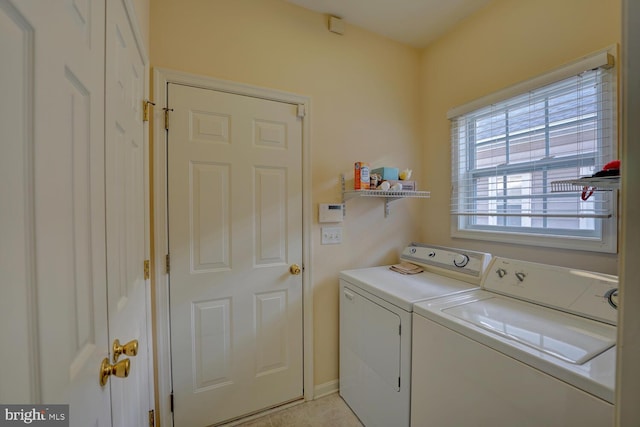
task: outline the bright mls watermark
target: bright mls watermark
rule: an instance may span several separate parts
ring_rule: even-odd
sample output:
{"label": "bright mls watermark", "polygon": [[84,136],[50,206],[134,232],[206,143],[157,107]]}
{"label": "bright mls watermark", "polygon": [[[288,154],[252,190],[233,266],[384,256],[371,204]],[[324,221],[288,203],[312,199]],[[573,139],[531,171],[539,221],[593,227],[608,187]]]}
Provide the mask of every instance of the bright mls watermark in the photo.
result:
{"label": "bright mls watermark", "polygon": [[69,405],[57,405],[0,405],[0,427],[31,425],[39,427],[69,427]]}

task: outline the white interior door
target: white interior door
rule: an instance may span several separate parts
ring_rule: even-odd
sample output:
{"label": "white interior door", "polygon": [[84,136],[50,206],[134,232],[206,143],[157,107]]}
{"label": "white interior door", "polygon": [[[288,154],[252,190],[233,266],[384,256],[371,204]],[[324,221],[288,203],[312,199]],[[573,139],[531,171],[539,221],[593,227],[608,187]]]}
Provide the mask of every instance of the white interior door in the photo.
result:
{"label": "white interior door", "polygon": [[207,426],[300,398],[303,394],[302,333],[302,275],[290,273],[290,266],[302,262],[302,119],[298,117],[296,105],[169,83],[170,126],[168,133],[168,192],[170,275],[171,346],[174,401],[174,422],[176,426]]}
{"label": "white interior door", "polygon": [[0,401],[4,403],[70,404],[70,426],[111,426],[109,388],[98,385],[98,372],[101,360],[108,355],[105,265],[104,164],[104,0],[45,1],[33,0],[0,0],[0,127],[2,135],[0,162],[0,265],[2,284],[0,303],[0,336],[2,343],[0,354]]}
{"label": "white interior door", "polygon": [[149,288],[144,276],[144,264],[146,249],[145,216],[145,141],[142,117],[142,104],[146,79],[144,62],[135,40],[132,18],[128,13],[123,0],[108,0],[107,4],[106,37],[106,97],[105,128],[106,142],[107,258],[109,341],[111,347],[116,339],[123,345],[137,340],[137,355],[122,354],[118,360],[131,365],[127,379],[111,378],[113,425],[117,427],[140,426],[148,425],[148,412],[153,406],[151,391],[152,378],[149,370],[151,344],[148,339],[147,306],[149,299]]}

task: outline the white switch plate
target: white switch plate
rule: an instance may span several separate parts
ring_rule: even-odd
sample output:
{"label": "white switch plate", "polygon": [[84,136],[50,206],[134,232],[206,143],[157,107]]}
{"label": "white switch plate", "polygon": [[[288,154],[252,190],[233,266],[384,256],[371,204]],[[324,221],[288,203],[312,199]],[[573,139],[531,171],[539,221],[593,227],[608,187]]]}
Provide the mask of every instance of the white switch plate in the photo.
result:
{"label": "white switch plate", "polygon": [[321,227],[321,245],[334,244],[338,244],[342,243],[342,227]]}

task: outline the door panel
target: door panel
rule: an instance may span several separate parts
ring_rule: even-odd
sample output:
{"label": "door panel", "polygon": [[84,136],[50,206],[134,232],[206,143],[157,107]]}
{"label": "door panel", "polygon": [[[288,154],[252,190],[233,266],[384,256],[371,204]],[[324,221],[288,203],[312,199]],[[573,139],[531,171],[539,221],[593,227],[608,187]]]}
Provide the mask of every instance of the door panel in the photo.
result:
{"label": "door panel", "polygon": [[261,376],[270,374],[280,370],[287,369],[289,364],[288,342],[287,307],[288,294],[287,290],[254,295],[255,316],[256,360],[256,375]]}
{"label": "door panel", "polygon": [[34,54],[33,37],[33,27],[29,20],[9,2],[0,0],[0,54],[3,59],[0,63],[0,91],[3,95],[0,102],[0,128],[2,132],[2,154],[0,158],[0,211],[0,271],[2,275],[2,289],[0,301],[0,325],[12,325],[12,327],[0,327],[0,341],[11,345],[3,346],[1,363],[11,362],[12,369],[0,370],[0,402],[9,404],[33,401],[36,393],[34,383],[37,379],[35,368],[37,361],[33,357],[37,343],[33,333],[35,326],[34,312],[30,310],[36,290],[33,254],[35,245],[34,234],[34,167],[33,162],[34,142],[32,132],[32,102],[33,82],[30,77],[34,74],[33,63],[27,60]]}
{"label": "door panel", "polygon": [[68,244],[72,248],[73,258],[72,279],[70,283],[70,293],[76,307],[69,315],[71,321],[70,336],[72,343],[70,349],[70,376],[72,380],[81,372],[82,366],[86,365],[95,345],[93,325],[93,276],[91,264],[91,195],[90,188],[91,178],[89,164],[89,146],[87,137],[91,126],[90,117],[90,99],[88,90],[70,70],[65,69],[65,98],[60,101],[70,113],[71,122],[68,131],[71,136],[69,148],[70,152],[71,172],[69,218],[72,222],[68,229],[72,231]]}
{"label": "door panel", "polygon": [[344,372],[356,373],[356,382],[368,382],[371,386],[375,385],[399,390],[398,380],[401,376],[400,368],[401,344],[401,336],[398,331],[402,321],[399,315],[383,307],[361,295],[352,289],[345,287],[342,298],[343,310],[342,329],[345,346],[345,359],[347,367]]}
{"label": "door panel", "polygon": [[231,164],[199,163],[194,162],[190,167],[191,183],[190,193],[192,202],[191,219],[193,226],[192,236],[190,238],[192,255],[192,271],[212,272],[217,270],[230,268],[231,244],[230,238],[231,226],[229,211],[230,201],[230,176]]}
{"label": "door panel", "polygon": [[289,274],[289,265],[302,262],[302,221],[301,164],[302,123],[295,105],[169,83],[168,96],[172,110],[168,141],[168,200],[169,222],[171,335],[175,425],[203,426],[217,423],[302,397],[302,276]]}
{"label": "door panel", "polygon": [[195,345],[195,391],[204,391],[208,388],[231,382],[231,364],[232,360],[231,349],[231,335],[229,326],[231,322],[231,298],[199,302],[193,304],[193,317],[192,321],[194,332],[193,338]]}
{"label": "door panel", "polygon": [[[2,179],[9,187],[1,187],[2,274],[3,290],[0,320],[3,342],[12,344],[3,347],[1,364],[13,367],[2,371],[0,401],[20,403],[70,404],[71,426],[111,426],[109,387],[101,388],[97,381],[100,362],[108,353],[105,267],[104,164],[104,1],[4,1],[0,3],[2,99],[0,127],[3,131]],[[4,291],[6,282],[10,291],[7,299]],[[6,271],[4,261],[12,263]]]}
{"label": "door panel", "polygon": [[287,215],[286,168],[258,167],[254,167],[255,208],[254,243],[255,253],[254,257],[256,266],[263,266],[282,265],[286,264],[287,257],[286,246],[288,242]]}

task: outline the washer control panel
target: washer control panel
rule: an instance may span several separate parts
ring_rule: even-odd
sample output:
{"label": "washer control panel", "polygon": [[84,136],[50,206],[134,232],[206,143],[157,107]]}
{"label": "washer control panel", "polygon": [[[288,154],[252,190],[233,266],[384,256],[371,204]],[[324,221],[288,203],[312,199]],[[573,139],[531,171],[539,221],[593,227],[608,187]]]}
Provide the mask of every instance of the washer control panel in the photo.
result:
{"label": "washer control panel", "polygon": [[618,298],[617,294],[618,280],[617,276],[562,267],[497,257],[495,257],[485,276],[482,287],[490,291],[554,308],[613,324],[617,323],[617,308]]}
{"label": "washer control panel", "polygon": [[416,264],[425,267],[427,270],[448,271],[455,273],[456,277],[465,276],[467,281],[477,281],[478,285],[489,263],[491,258],[490,254],[466,250],[429,245],[418,243],[413,243],[404,249],[401,255],[401,260]]}

